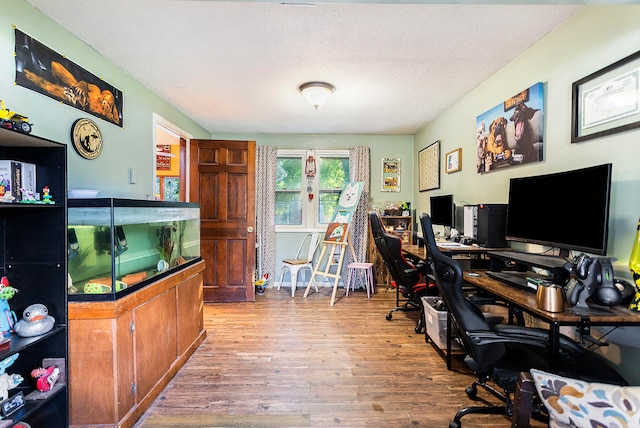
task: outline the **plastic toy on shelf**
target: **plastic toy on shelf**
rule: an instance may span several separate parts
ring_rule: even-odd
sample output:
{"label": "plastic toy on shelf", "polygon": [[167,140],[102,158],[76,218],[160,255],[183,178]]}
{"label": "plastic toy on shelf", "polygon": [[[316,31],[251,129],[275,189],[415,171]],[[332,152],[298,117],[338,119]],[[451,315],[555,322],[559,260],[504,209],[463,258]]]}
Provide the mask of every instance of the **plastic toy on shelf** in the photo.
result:
{"label": "plastic toy on shelf", "polygon": [[32,126],[29,122],[28,117],[7,109],[3,100],[0,100],[0,127],[17,131],[25,134],[29,134],[32,130]]}

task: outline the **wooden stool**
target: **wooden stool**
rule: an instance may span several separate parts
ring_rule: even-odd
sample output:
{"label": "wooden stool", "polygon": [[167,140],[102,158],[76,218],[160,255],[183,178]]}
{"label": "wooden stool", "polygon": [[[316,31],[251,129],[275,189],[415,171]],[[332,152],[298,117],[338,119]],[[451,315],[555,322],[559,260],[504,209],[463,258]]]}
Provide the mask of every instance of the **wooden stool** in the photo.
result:
{"label": "wooden stool", "polygon": [[348,277],[346,287],[346,295],[348,296],[350,287],[355,291],[354,284],[355,282],[354,273],[361,270],[364,275],[364,281],[367,293],[369,299],[371,294],[375,292],[374,290],[373,263],[365,263],[353,262],[348,265]]}

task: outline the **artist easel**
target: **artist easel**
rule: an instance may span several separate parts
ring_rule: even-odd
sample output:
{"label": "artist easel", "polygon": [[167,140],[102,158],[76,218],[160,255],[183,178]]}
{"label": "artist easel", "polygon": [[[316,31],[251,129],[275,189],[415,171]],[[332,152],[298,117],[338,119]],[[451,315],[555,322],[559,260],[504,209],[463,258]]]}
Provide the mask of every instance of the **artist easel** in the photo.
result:
{"label": "artist easel", "polygon": [[[306,288],[304,295],[306,299],[316,276],[319,275],[329,278],[334,278],[334,282],[330,305],[334,306],[337,290],[338,282],[341,275],[341,270],[347,247],[349,248],[352,254],[354,261],[356,261],[356,253],[349,239],[348,222],[346,227],[344,241],[322,240],[323,247],[315,268]],[[321,271],[322,264],[324,257],[328,252],[328,257],[323,271]],[[337,269],[335,273],[330,272],[331,266],[336,266]],[[334,262],[337,255],[337,263]],[[339,254],[336,253],[339,248]]]}

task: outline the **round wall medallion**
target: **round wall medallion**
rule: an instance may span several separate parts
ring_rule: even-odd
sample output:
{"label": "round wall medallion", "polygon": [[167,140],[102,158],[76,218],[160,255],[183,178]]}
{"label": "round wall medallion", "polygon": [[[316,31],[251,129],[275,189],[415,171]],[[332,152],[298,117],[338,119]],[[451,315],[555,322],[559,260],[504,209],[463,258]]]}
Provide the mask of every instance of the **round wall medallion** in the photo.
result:
{"label": "round wall medallion", "polygon": [[103,147],[103,138],[100,130],[98,126],[93,120],[86,118],[81,118],[74,122],[71,128],[71,140],[74,147],[78,154],[84,158],[92,160],[96,158],[101,154]]}

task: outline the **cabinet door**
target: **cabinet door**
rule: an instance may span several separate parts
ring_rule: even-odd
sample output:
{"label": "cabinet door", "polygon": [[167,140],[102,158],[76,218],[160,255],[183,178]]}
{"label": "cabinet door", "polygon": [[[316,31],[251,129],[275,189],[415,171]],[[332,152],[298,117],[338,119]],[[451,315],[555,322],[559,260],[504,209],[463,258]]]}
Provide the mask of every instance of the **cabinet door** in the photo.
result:
{"label": "cabinet door", "polygon": [[177,326],[176,292],[174,287],[134,309],[134,316],[135,330],[134,339],[137,401],[146,396],[165,374],[177,358],[176,330]]}
{"label": "cabinet door", "polygon": [[178,314],[177,318],[178,348],[178,355],[183,355],[203,330],[203,274],[199,273],[177,286],[177,306]]}
{"label": "cabinet door", "polygon": [[69,378],[73,384],[73,388],[70,388],[69,398],[73,405],[70,421],[72,425],[86,425],[102,423],[106,421],[116,421],[113,394],[116,377],[113,352],[114,346],[114,321],[110,319],[92,319],[88,320],[70,320],[69,327],[69,354],[73,357],[69,358]]}
{"label": "cabinet door", "polygon": [[114,344],[116,355],[116,371],[117,393],[117,421],[121,421],[136,404],[135,393],[132,387],[135,379],[134,372],[134,361],[133,338],[134,332],[132,331],[133,317],[132,312],[125,312],[113,321],[116,325],[116,338],[117,342]]}

